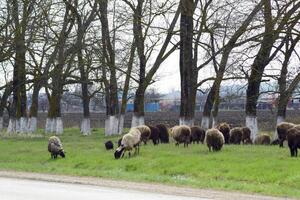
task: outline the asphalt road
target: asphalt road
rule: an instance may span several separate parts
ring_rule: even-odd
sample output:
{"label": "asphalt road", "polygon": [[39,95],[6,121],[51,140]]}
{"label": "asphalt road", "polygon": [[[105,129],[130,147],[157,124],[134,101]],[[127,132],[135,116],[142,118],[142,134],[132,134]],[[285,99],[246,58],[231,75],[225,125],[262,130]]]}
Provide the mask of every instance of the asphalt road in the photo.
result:
{"label": "asphalt road", "polygon": [[138,191],[95,186],[75,184],[64,183],[46,182],[40,181],[28,180],[9,178],[4,178],[0,177],[0,200],[197,200],[207,200],[204,198],[200,198],[177,196],[153,193]]}

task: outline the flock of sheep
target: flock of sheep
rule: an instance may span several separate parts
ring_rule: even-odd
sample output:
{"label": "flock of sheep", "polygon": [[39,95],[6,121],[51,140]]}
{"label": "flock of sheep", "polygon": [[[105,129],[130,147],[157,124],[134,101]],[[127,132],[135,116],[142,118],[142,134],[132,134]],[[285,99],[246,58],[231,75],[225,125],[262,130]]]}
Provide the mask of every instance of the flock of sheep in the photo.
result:
{"label": "flock of sheep", "polygon": [[[169,143],[170,141],[169,137],[171,136],[175,142],[175,145],[184,144],[184,147],[188,147],[189,144],[194,143],[206,143],[210,151],[220,151],[224,144],[253,144],[253,142],[251,138],[251,130],[247,127],[236,127],[231,129],[227,123],[221,123],[216,127],[205,131],[204,129],[198,126],[189,127],[185,125],[175,126],[169,129],[163,124],[159,124],[155,126],[149,126],[143,125],[131,128],[128,133],[123,136],[118,142],[118,147],[114,154],[115,159],[118,159],[124,156],[126,151],[128,151],[128,156],[131,157],[131,151],[134,150],[134,154],[139,154],[140,144],[142,143],[147,144],[148,140],[152,140],[153,144],[156,145],[160,143]],[[267,134],[262,134],[256,137],[254,141],[254,144],[259,145],[268,145],[272,144],[274,145],[279,144],[281,148],[286,139],[292,156],[297,156],[297,149],[300,148],[300,125],[296,125],[288,122],[281,122],[277,127],[278,139],[271,142],[271,137]],[[48,150],[51,154],[51,158],[57,158],[57,154],[65,158],[65,153],[62,147],[62,145],[58,137],[54,136],[49,138],[48,146]],[[113,142],[108,140],[105,144],[106,150],[113,149]]]}

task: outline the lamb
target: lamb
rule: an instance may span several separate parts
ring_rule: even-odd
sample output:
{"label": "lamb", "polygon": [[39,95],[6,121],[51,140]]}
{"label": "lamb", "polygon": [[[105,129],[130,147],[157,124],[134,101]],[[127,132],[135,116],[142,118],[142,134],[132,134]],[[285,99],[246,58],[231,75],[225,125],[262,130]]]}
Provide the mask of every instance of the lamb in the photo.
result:
{"label": "lamb", "polygon": [[209,151],[213,150],[214,151],[219,151],[221,150],[223,145],[225,142],[225,140],[223,134],[217,129],[213,128],[206,131],[206,135],[205,140],[209,149]]}
{"label": "lamb", "polygon": [[298,149],[299,147],[300,149],[300,130],[297,128],[292,128],[288,130],[287,134],[287,138],[289,149],[290,149],[291,157],[297,157]]}
{"label": "lamb", "polygon": [[181,125],[179,126],[175,126],[172,128],[171,129],[171,134],[173,138],[176,142],[175,146],[179,146],[180,143],[184,143],[184,147],[188,147],[189,142],[190,144],[191,135],[191,131],[190,127],[189,127],[185,125]]}
{"label": "lamb", "polygon": [[230,126],[226,123],[222,123],[218,125],[217,128],[223,135],[224,136],[225,144],[229,144],[230,134]]}
{"label": "lamb", "polygon": [[159,138],[161,143],[169,143],[169,132],[167,127],[163,124],[159,124],[155,126],[159,129]]}
{"label": "lamb", "polygon": [[105,141],[105,146],[106,150],[110,150],[114,148],[113,146],[114,146],[112,141],[107,141],[106,143]]}
{"label": "lamb", "polygon": [[279,146],[282,147],[283,147],[283,143],[286,139],[287,131],[295,126],[295,124],[286,122],[283,122],[277,125],[277,131],[279,142]]}
{"label": "lamb", "polygon": [[123,157],[126,151],[129,151],[128,155],[131,156],[131,150],[134,149],[135,149],[134,155],[135,153],[139,154],[139,147],[141,140],[141,133],[139,129],[135,128],[131,128],[128,133],[123,136],[122,139],[120,147],[117,148],[114,154],[115,158],[116,159],[120,159],[118,158]]}
{"label": "lamb", "polygon": [[241,128],[242,130],[242,143],[245,144],[250,144],[252,143],[251,136],[251,130],[247,127],[243,127]]}
{"label": "lamb", "polygon": [[205,136],[205,130],[202,128],[198,126],[194,126],[190,128],[191,130],[191,142],[195,143],[196,141],[197,143],[198,145],[200,141],[203,144]]}
{"label": "lamb", "polygon": [[257,136],[254,141],[254,144],[259,145],[270,145],[271,143],[271,137],[267,134],[263,134],[258,136]]}
{"label": "lamb", "polygon": [[150,138],[148,138],[152,140],[154,145],[157,145],[159,142],[159,129],[157,127],[153,126],[147,126],[150,128],[151,132]]}
{"label": "lamb", "polygon": [[151,134],[151,130],[148,126],[144,125],[141,125],[134,128],[137,128],[141,133],[141,141],[146,145],[148,140],[149,140]]}
{"label": "lamb", "polygon": [[230,138],[229,140],[230,144],[240,144],[242,140],[242,137],[243,133],[241,128],[240,127],[236,127],[236,128],[231,129],[230,134]]}
{"label": "lamb", "polygon": [[51,158],[54,159],[56,159],[59,154],[62,158],[65,158],[65,152],[64,152],[62,144],[60,140],[57,136],[53,136],[49,138],[48,143],[48,150],[51,154]]}

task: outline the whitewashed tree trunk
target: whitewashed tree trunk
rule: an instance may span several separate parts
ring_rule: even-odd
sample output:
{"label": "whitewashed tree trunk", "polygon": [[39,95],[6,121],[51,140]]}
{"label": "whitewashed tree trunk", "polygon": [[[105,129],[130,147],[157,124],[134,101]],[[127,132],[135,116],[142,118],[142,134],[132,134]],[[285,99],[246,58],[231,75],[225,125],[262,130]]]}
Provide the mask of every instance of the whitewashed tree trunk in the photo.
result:
{"label": "whitewashed tree trunk", "polygon": [[83,118],[82,122],[81,123],[81,133],[86,136],[91,134],[91,132],[90,119],[88,118]]}
{"label": "whitewashed tree trunk", "polygon": [[15,131],[16,133],[20,133],[20,118],[18,119],[16,119],[15,127]]}
{"label": "whitewashed tree trunk", "polygon": [[30,117],[28,123],[28,128],[30,133],[35,133],[37,130],[37,118],[35,117]]}
{"label": "whitewashed tree trunk", "polygon": [[201,123],[201,127],[206,130],[209,129],[210,119],[209,117],[205,116],[203,116],[202,119]]}
{"label": "whitewashed tree trunk", "polygon": [[0,133],[3,129],[3,117],[0,117]]}
{"label": "whitewashed tree trunk", "polygon": [[212,121],[212,125],[213,129],[215,127],[217,127],[218,123],[218,121],[216,117],[213,117]]}
{"label": "whitewashed tree trunk", "polygon": [[28,118],[25,117],[21,117],[20,120],[20,133],[28,133]]}
{"label": "whitewashed tree trunk", "polygon": [[16,119],[11,118],[10,117],[9,122],[7,130],[7,133],[11,134],[16,133]]}
{"label": "whitewashed tree trunk", "polygon": [[276,124],[274,133],[273,138],[274,140],[278,139],[277,126],[279,124],[285,121],[285,118],[281,116],[277,116]]}
{"label": "whitewashed tree trunk", "polygon": [[63,122],[61,117],[57,117],[55,120],[55,126],[56,124],[55,128],[55,132],[58,136],[59,135],[63,134]]}
{"label": "whitewashed tree trunk", "polygon": [[132,120],[131,127],[135,127],[138,126],[146,124],[145,123],[144,116],[141,116],[133,115]]}
{"label": "whitewashed tree trunk", "polygon": [[47,118],[46,121],[45,129],[45,133],[50,133],[53,131],[51,129],[53,125],[52,126],[53,122],[53,119],[51,118]]}
{"label": "whitewashed tree trunk", "polygon": [[180,117],[179,121],[179,125],[181,125],[194,126],[194,119],[187,119],[184,117]]}
{"label": "whitewashed tree trunk", "polygon": [[106,136],[115,135],[119,134],[119,120],[118,116],[107,116],[107,119],[105,121],[105,134]]}
{"label": "whitewashed tree trunk", "polygon": [[124,125],[124,115],[123,114],[119,116],[119,121],[118,130],[118,134],[122,134],[123,133]]}
{"label": "whitewashed tree trunk", "polygon": [[246,125],[251,131],[251,139],[254,140],[258,134],[258,128],[257,117],[255,116],[246,116]]}

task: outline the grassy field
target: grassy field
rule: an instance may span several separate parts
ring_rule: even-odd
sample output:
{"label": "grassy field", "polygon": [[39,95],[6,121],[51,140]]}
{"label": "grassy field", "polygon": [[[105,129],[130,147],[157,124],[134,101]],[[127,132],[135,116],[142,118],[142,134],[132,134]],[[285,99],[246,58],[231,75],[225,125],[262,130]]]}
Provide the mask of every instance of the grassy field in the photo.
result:
{"label": "grassy field", "polygon": [[66,152],[66,159],[51,160],[50,155],[47,151],[47,144],[48,136],[41,135],[29,137],[30,136],[13,136],[7,137],[3,134],[0,138],[0,170],[11,170],[37,172],[83,176],[101,177],[115,179],[136,181],[165,183],[171,185],[181,185],[199,188],[208,188],[235,191],[251,192],[277,196],[284,196],[300,198],[300,158],[291,158],[289,154],[288,148],[279,149],[278,146],[240,146],[232,145],[224,147],[221,152],[214,153],[210,153],[205,145],[192,145],[188,148],[176,147],[173,143],[164,145],[154,146],[151,144],[141,147],[140,155],[129,159],[115,160],[113,156],[113,151],[106,151],[103,143],[107,140],[117,141],[117,137],[112,137],[108,138],[103,136],[103,129],[94,130],[92,136],[87,137],[81,136],[77,129],[67,129],[61,138]]}

